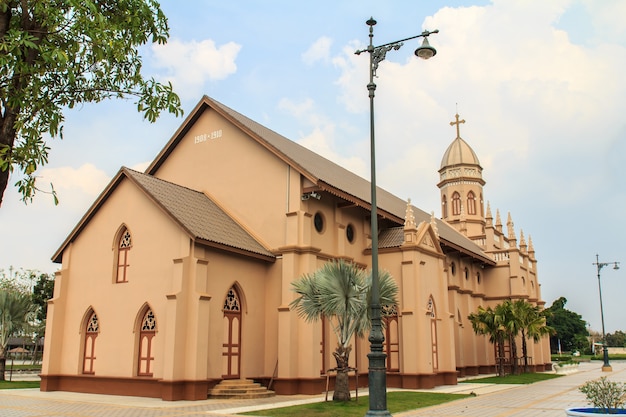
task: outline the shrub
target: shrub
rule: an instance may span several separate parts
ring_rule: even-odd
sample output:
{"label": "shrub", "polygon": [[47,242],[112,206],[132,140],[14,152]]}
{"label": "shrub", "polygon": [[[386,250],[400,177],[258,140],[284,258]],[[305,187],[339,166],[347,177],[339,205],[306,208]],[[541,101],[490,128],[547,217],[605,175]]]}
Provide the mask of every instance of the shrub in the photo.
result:
{"label": "shrub", "polygon": [[586,395],[586,400],[596,408],[604,410],[605,413],[611,414],[616,413],[616,410],[623,408],[626,403],[626,384],[612,381],[609,381],[606,377],[602,377],[599,379],[589,381],[582,385],[579,390]]}

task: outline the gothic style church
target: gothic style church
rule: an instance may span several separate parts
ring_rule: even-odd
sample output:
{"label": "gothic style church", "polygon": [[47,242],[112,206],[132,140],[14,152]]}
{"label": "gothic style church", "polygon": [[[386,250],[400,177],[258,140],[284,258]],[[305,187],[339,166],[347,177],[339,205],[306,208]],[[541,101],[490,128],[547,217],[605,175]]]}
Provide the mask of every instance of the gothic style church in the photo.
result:
{"label": "gothic style church", "polygon": [[[324,323],[307,323],[287,307],[294,297],[290,282],[333,259],[346,259],[366,269],[370,267],[371,254],[369,182],[208,97],[204,96],[144,173],[122,167],[52,257],[62,267],[56,274],[54,297],[49,301],[41,389],[156,397],[166,400],[206,400],[208,390],[222,380],[246,378],[269,384],[278,394],[323,393],[326,370],[333,367],[334,334]],[[460,136],[457,114],[456,137],[444,153],[440,170],[441,220],[382,189],[378,189],[379,265],[392,274],[400,289],[398,304],[386,312],[385,347],[387,355],[387,383],[389,387],[414,388],[456,383],[457,377],[495,371],[494,348],[485,336],[475,336],[467,317],[479,307],[493,306],[506,299],[524,299],[542,307],[534,248],[521,231],[518,239],[509,214],[505,231],[498,211],[495,217],[484,202],[482,168],[472,148]],[[358,370],[360,384],[367,384],[368,340],[353,340],[352,366]],[[551,365],[548,339],[528,343],[534,369],[543,370]]]}

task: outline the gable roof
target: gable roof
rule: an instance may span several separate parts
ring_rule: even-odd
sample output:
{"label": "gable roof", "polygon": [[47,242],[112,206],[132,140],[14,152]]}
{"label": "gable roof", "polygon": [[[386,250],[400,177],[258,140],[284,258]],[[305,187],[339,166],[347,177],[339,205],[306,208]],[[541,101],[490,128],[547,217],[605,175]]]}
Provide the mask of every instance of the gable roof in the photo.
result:
{"label": "gable roof", "polygon": [[203,193],[123,167],[81,220],[52,258],[53,262],[60,262],[62,253],[65,248],[86,225],[91,217],[120,183],[125,178],[131,181],[173,221],[181,227],[190,238],[208,246],[242,254],[269,261],[275,261],[275,255],[269,251],[232,218],[225,213],[216,203]]}
{"label": "gable roof", "polygon": [[[369,181],[239,113],[214,99],[204,96],[160,153],[146,170],[147,174],[154,175],[186,133],[206,109],[212,109],[245,132],[256,141],[299,172],[322,190],[331,193],[367,210],[371,210],[371,185]],[[436,219],[441,243],[490,265],[495,265],[495,261],[478,246],[444,221]],[[378,215],[404,225],[406,201],[377,186],[377,197]],[[431,215],[418,208],[413,206],[416,223],[423,221],[430,222]]]}

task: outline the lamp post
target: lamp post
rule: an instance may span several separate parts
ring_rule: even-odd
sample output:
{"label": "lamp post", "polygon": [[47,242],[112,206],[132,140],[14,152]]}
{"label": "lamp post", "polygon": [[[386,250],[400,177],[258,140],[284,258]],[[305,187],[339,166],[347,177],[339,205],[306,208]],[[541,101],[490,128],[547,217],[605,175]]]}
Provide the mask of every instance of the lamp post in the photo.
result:
{"label": "lamp post", "polygon": [[371,17],[366,23],[369,27],[369,46],[365,49],[356,51],[355,54],[359,55],[363,52],[368,52],[370,56],[370,78],[367,86],[370,102],[370,138],[371,160],[371,221],[372,269],[372,282],[370,306],[371,316],[371,329],[369,337],[370,346],[368,374],[369,398],[369,409],[366,416],[392,416],[387,409],[386,390],[386,355],[383,351],[384,336],[382,330],[378,266],[378,230],[376,192],[375,153],[374,104],[374,99],[376,87],[374,80],[379,63],[383,61],[388,51],[400,49],[404,41],[424,37],[422,45],[415,50],[415,55],[427,60],[436,54],[436,50],[430,46],[427,37],[433,33],[438,33],[438,30],[432,31],[424,31],[419,35],[388,43],[378,46],[373,46],[373,27],[377,22]]}
{"label": "lamp post", "polygon": [[602,371],[607,372],[613,371],[609,362],[608,349],[606,339],[604,319],[602,297],[602,293],[600,277],[600,272],[602,268],[611,264],[614,265],[613,269],[618,270],[619,266],[618,267],[619,262],[609,262],[603,263],[599,262],[599,256],[600,255],[596,254],[596,262],[592,264],[597,266],[597,274],[599,290],[600,306],[601,312],[602,334],[603,356],[604,364],[603,362]]}

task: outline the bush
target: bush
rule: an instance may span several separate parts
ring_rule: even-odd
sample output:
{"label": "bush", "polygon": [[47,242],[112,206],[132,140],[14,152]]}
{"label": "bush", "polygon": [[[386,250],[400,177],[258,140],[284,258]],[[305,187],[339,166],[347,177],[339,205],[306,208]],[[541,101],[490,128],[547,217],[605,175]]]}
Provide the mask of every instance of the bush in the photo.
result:
{"label": "bush", "polygon": [[554,362],[571,362],[572,360],[572,356],[570,355],[551,355],[551,361]]}
{"label": "bush", "polygon": [[588,402],[592,404],[596,408],[604,410],[605,413],[611,414],[616,413],[616,409],[622,409],[626,403],[626,384],[612,381],[609,381],[606,377],[602,377],[599,379],[587,382],[578,389],[585,394]]}

